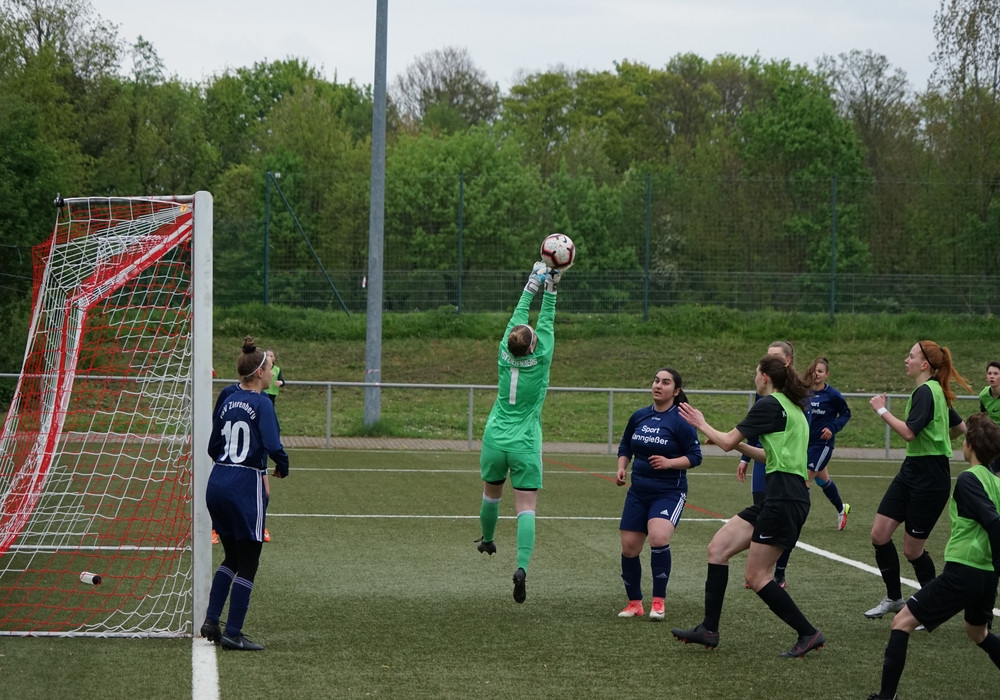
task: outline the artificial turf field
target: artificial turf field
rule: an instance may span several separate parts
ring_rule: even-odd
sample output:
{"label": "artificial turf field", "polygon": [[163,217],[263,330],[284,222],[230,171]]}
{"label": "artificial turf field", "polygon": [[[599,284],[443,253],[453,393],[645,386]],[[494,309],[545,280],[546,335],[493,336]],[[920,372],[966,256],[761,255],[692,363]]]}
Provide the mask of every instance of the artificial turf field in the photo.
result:
{"label": "artificial turf field", "polygon": [[[899,465],[895,462],[832,460],[830,472],[852,510],[846,530],[836,531],[834,508],[814,489],[812,510],[788,569],[789,593],[828,640],[826,647],[801,659],[779,659],[796,637],[741,581],[745,554],[733,558],[718,650],[676,642],[669,628],[693,626],[702,619],[706,545],[721,521],[751,502],[748,484],[734,478],[736,458],[710,458],[690,473],[689,503],[671,544],[673,563],[664,622],[616,618],[624,604],[617,525],[625,489],[614,486],[614,456],[545,454],[545,486],[539,497],[536,549],[527,576],[527,602],[518,606],[511,596],[516,544],[512,493],[505,493],[493,558],[475,551],[481,490],[477,453],[293,450],[290,479],[273,482],[268,524],[273,540],[265,546],[244,631],[267,647],[263,653],[222,652],[199,640],[165,640],[0,638],[0,689],[11,698],[93,697],[208,698],[426,697],[571,698],[674,696],[704,698],[864,698],[877,689],[890,620],[867,621],[862,613],[879,601],[885,592],[874,566],[869,530],[878,501]],[[900,698],[1000,698],[1000,672],[965,636],[962,620],[956,617],[932,634],[914,633],[900,690]],[[201,675],[192,694],[192,664],[207,651],[217,664],[217,689]],[[949,528],[944,516],[927,546],[939,568]],[[642,555],[646,601],[650,595],[648,549]],[[912,584],[912,569],[904,562],[903,574]]]}

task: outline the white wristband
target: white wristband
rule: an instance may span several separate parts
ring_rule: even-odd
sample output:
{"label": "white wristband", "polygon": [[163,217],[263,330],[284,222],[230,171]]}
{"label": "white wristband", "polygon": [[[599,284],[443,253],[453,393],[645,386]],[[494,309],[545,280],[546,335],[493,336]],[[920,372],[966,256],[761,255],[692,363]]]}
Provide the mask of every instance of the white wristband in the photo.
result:
{"label": "white wristband", "polygon": [[884,414],[888,412],[887,408],[883,406],[877,410],[877,415],[881,417]]}

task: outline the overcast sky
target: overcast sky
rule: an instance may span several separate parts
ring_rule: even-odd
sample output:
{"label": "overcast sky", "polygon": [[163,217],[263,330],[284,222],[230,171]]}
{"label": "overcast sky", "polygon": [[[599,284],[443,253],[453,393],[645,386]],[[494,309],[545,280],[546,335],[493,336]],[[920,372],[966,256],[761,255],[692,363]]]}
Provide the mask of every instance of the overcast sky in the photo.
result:
{"label": "overcast sky", "polygon": [[[504,2],[429,0],[391,0],[388,7],[388,81],[404,71],[419,55],[448,46],[466,48],[474,62],[506,92],[520,71],[538,72],[562,65],[571,69],[614,70],[614,62],[626,59],[660,69],[678,53],[693,53],[709,60],[722,53],[780,59],[813,66],[820,55],[838,55],[856,49],[884,54],[893,66],[904,69],[913,89],[924,90],[933,67],[929,57],[934,49],[934,16],[942,0],[759,0],[508,0]],[[226,70],[291,57],[305,59],[328,79],[368,86],[374,82],[376,0],[227,0],[175,0],[157,5],[131,0],[90,0],[100,17],[119,26],[120,36],[131,43],[140,35],[152,43],[170,74],[195,83]]]}

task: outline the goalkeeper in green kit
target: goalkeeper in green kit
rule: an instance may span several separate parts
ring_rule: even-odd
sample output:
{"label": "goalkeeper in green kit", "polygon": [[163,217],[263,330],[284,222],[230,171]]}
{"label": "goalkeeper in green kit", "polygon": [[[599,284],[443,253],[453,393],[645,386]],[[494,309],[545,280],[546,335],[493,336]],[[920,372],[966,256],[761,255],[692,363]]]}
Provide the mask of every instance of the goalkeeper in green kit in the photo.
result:
{"label": "goalkeeper in green kit", "polygon": [[[481,474],[484,484],[480,518],[482,537],[478,542],[478,551],[491,555],[498,551],[494,540],[499,514],[499,505],[508,473],[513,487],[517,517],[517,568],[513,576],[513,598],[519,604],[526,599],[526,574],[535,543],[535,513],[537,493],[542,486],[542,442],[541,413],[547,390],[554,347],[554,321],[558,284],[567,267],[551,270],[542,262],[535,263],[499,346],[498,361],[498,394],[485,426],[480,460]],[[529,325],[529,308],[536,292],[544,287],[542,302],[535,329]]]}

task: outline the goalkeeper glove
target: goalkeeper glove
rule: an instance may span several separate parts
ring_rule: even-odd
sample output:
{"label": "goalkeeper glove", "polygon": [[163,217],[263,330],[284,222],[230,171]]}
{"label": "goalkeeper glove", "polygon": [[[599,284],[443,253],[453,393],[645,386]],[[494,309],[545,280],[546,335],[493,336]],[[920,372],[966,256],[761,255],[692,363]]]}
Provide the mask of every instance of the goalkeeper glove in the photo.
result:
{"label": "goalkeeper glove", "polygon": [[524,290],[532,293],[536,293],[542,284],[546,282],[546,276],[550,269],[543,262],[539,261],[534,264],[526,284]]}
{"label": "goalkeeper glove", "polygon": [[551,269],[545,279],[545,290],[553,294],[557,293],[557,288],[563,273],[567,270],[569,266],[556,269]]}

